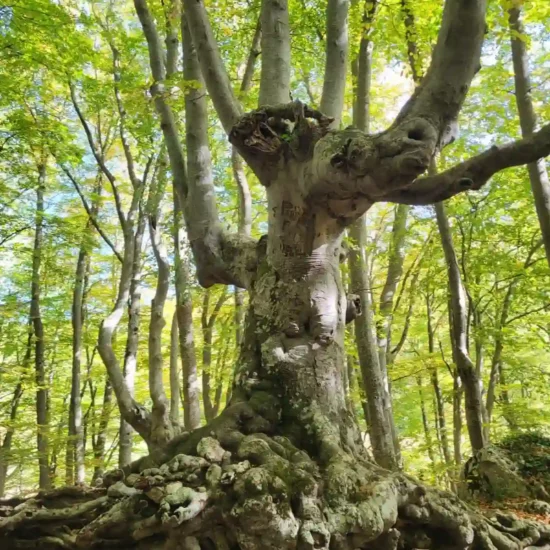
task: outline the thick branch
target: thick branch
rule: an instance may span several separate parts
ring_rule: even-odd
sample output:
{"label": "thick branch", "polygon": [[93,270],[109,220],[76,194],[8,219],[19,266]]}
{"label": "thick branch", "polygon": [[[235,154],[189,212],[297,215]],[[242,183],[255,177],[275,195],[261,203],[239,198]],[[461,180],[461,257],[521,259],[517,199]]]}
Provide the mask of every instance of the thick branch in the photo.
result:
{"label": "thick branch", "polygon": [[[250,235],[252,224],[252,201],[249,184],[246,175],[244,162],[234,147],[232,147],[232,166],[234,178],[239,191],[239,232],[245,235]],[[260,21],[258,20],[252,42],[247,61],[245,70],[241,84],[240,95],[242,97],[250,90],[251,86],[257,59],[260,53],[261,28]]]}
{"label": "thick branch", "polygon": [[406,188],[388,194],[381,200],[414,205],[425,205],[445,200],[461,192],[480,189],[496,173],[507,168],[531,163],[550,154],[550,123],[529,137],[501,146],[494,146],[480,154],[449,169],[434,176],[419,178]]}
{"label": "thick branch", "polygon": [[[185,207],[185,213],[189,238],[195,257],[201,259],[198,263],[198,275],[202,285],[209,286],[216,283],[228,283],[246,287],[247,267],[240,263],[245,260],[246,250],[233,250],[230,255],[226,253],[226,246],[230,244],[232,236],[225,235],[219,221],[214,188],[208,134],[208,118],[206,98],[203,90],[201,70],[189,27],[186,21],[182,18],[182,29],[184,52],[184,76],[186,80],[198,82],[202,86],[187,90],[185,98],[186,115],[187,157],[189,172],[189,191]],[[237,237],[246,249],[253,243],[244,237]]]}
{"label": "thick branch", "polygon": [[349,5],[348,0],[328,0],[326,16],[327,20],[326,33],[327,31],[325,73],[320,110],[327,115],[334,118],[333,126],[337,128],[340,122],[344,101],[347,68],[348,46],[348,26],[347,21]]}
{"label": "thick branch", "polygon": [[430,67],[420,85],[397,117],[397,124],[407,119],[420,117],[434,125],[439,137],[439,146],[442,147],[454,139],[456,132],[455,122],[467,94],[470,84],[478,69],[485,28],[486,0],[446,0],[441,27]]}
{"label": "thick branch", "polygon": [[[156,25],[145,0],[135,0],[136,11],[140,19],[150,52],[151,69],[155,82],[151,90],[160,119],[175,185],[180,202],[186,206],[185,210],[189,236],[197,263],[199,280],[205,287],[217,283],[235,284],[246,287],[251,264],[255,265],[255,243],[224,235],[218,217],[215,201],[215,192],[212,181],[208,143],[205,95],[200,89],[188,90],[186,96],[187,145],[190,162],[190,176],[188,182],[184,156],[173,111],[164,96],[164,84],[165,72],[163,63],[163,53]],[[185,79],[201,82],[201,74],[196,55],[183,18],[183,29],[187,36],[184,40]]]}
{"label": "thick branch", "polygon": [[188,21],[194,44],[197,50],[203,75],[207,88],[224,129],[228,134],[241,115],[241,109],[235,97],[215,39],[210,24],[203,0],[184,0],[185,16]]}
{"label": "thick branch", "polygon": [[290,28],[289,23],[288,0],[262,0],[261,16],[262,37],[261,41],[262,51],[262,67],[260,85],[259,105],[262,106],[288,102],[290,98]]}

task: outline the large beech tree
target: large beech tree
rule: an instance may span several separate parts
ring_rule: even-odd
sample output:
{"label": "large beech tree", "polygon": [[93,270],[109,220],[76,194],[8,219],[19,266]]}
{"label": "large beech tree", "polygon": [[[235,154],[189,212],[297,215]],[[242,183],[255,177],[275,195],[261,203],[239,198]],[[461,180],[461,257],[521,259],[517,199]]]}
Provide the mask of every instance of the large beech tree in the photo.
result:
{"label": "large beech tree", "polygon": [[[187,91],[185,149],[165,86],[173,41],[163,39],[164,21],[157,21],[146,0],[133,0],[147,42],[152,78],[151,92],[163,135],[174,185],[183,211],[201,285],[230,284],[248,290],[249,306],[231,399],[224,411],[204,427],[176,435],[158,369],[151,363],[152,414],[143,410],[126,387],[119,368],[108,366],[122,415],[146,439],[151,454],[125,469],[105,475],[98,489],[65,489],[23,502],[0,520],[0,533],[8,547],[73,548],[258,549],[299,549],[530,548],[550,545],[550,528],[527,523],[488,521],[452,495],[428,489],[403,474],[389,471],[367,459],[357,423],[347,408],[343,377],[345,367],[344,326],[359,310],[356,296],[346,297],[340,274],[343,232],[379,201],[414,205],[435,203],[467,190],[478,189],[500,170],[536,161],[550,153],[550,125],[508,145],[497,144],[482,153],[436,175],[423,176],[433,158],[456,138],[458,117],[470,85],[479,68],[486,13],[486,0],[447,0],[430,68],[389,128],[375,135],[340,125],[348,66],[347,0],[327,0],[326,57],[325,77],[319,111],[290,98],[291,67],[289,10],[286,0],[261,1],[261,68],[259,109],[244,114],[225,70],[203,0],[183,1],[184,64],[187,78],[197,84]],[[219,222],[208,143],[207,107],[203,81],[228,138],[266,189],[268,214],[268,233],[256,242],[245,231],[229,234]],[[369,413],[385,425],[386,395],[369,395]],[[109,351],[107,333],[114,326],[106,319],[99,344]],[[480,430],[474,421],[467,422],[469,430]],[[387,447],[392,445],[391,434],[385,434]]]}

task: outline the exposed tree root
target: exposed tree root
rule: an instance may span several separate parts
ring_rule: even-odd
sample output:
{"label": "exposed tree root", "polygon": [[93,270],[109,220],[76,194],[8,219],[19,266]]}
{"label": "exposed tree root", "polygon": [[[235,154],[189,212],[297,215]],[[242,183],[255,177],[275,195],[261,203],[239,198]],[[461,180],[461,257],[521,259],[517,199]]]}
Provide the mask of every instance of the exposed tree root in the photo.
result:
{"label": "exposed tree root", "polygon": [[[0,502],[0,548],[83,549],[94,548],[188,550],[321,550],[463,549],[512,550],[528,548],[550,548],[550,527],[503,514],[487,519],[452,494],[428,489],[402,474],[392,474],[362,459],[358,459],[343,451],[334,450],[322,464],[317,463],[304,451],[296,447],[285,437],[260,433],[225,433],[225,446],[202,430],[198,442],[192,434],[177,445],[195,450],[177,454],[156,467],[148,467],[137,473],[112,473],[104,478],[104,488],[72,488],[25,499]],[[227,429],[245,414],[249,421],[260,422],[242,403],[235,414],[234,406],[226,410],[227,416],[217,422]],[[211,432],[216,435],[216,424]]]}

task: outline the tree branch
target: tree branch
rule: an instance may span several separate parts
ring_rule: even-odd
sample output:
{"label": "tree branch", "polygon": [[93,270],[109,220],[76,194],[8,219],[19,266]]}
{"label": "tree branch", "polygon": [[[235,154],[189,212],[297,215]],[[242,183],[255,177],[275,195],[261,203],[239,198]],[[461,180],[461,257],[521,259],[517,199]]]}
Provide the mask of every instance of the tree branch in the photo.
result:
{"label": "tree branch", "polygon": [[320,110],[327,116],[334,118],[333,127],[338,128],[344,103],[348,52],[348,26],[347,22],[349,5],[349,0],[328,0],[326,14],[326,53],[325,72]]}
{"label": "tree branch", "polygon": [[107,178],[111,185],[115,202],[117,213],[122,227],[124,227],[126,223],[126,217],[123,210],[122,203],[116,184],[116,178],[108,168],[104,161],[103,154],[98,151],[90,127],[81,110],[76,95],[76,91],[73,82],[69,81],[70,96],[75,110],[87,137],[88,142],[93,155],[99,167]]}
{"label": "tree branch", "polygon": [[[261,9],[261,17],[262,37],[261,43],[262,51],[262,67],[260,85],[259,106],[287,103],[290,99],[290,60],[291,56],[290,47],[290,32],[288,6],[288,0],[262,0]],[[186,0],[187,4],[191,0]]]}
{"label": "tree branch", "polygon": [[197,50],[203,75],[207,88],[224,129],[228,134],[241,115],[241,109],[235,97],[215,39],[213,34],[203,0],[184,0],[185,16],[188,21],[194,44]]}
{"label": "tree branch", "polygon": [[[185,205],[185,217],[189,232],[189,237],[197,265],[198,279],[204,287],[217,283],[230,284],[246,287],[256,264],[256,244],[250,239],[224,233],[218,218],[210,161],[208,141],[206,99],[202,89],[187,89],[185,100],[186,108],[187,148],[189,167],[189,181],[177,126],[171,107],[166,101],[163,94],[165,73],[163,63],[163,53],[157,29],[146,0],[133,0],[145,34],[150,52],[151,69],[155,82],[151,89],[161,121],[161,125],[168,152],[175,187],[181,204]],[[187,80],[202,82],[201,72],[186,20],[182,18],[182,29],[184,36],[184,75]],[[204,10],[201,2],[196,2],[186,13],[195,10],[195,14]]]}
{"label": "tree branch", "polygon": [[478,69],[485,29],[486,0],[446,0],[438,39],[433,53],[431,65],[418,88],[397,117],[395,124],[399,124],[406,119],[421,118],[432,124],[438,135],[438,148],[443,147],[455,138],[457,118],[468,91],[470,84]]}
{"label": "tree branch", "polygon": [[99,224],[97,219],[87,201],[81,189],[79,184],[70,171],[64,166],[60,164],[59,166],[70,180],[80,198],[84,208],[92,224],[104,241],[110,248],[121,263],[123,262],[122,256],[108,236],[103,230]]}
{"label": "tree branch", "polygon": [[380,200],[415,205],[425,205],[445,200],[459,193],[470,190],[478,190],[496,173],[507,168],[531,163],[550,154],[550,123],[539,131],[530,136],[502,146],[494,146],[480,154],[436,175],[416,179],[411,185],[400,190],[389,193]]}
{"label": "tree branch", "polygon": [[507,326],[514,322],[531,314],[541,311],[548,310],[550,307],[550,303],[547,303],[540,307],[528,310],[509,319],[505,322],[504,326]]}

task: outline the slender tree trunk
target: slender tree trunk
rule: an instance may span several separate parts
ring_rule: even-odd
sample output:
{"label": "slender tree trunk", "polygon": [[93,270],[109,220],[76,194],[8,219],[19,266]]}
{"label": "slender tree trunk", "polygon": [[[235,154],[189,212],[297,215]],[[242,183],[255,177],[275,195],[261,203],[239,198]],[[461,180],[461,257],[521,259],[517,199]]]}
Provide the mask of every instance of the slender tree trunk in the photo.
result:
{"label": "slender tree trunk", "polygon": [[[134,397],[135,379],[137,368],[140,328],[141,294],[142,248],[146,222],[145,216],[141,208],[138,215],[137,228],[134,240],[133,252],[132,273],[129,293],[130,297],[128,312],[127,336],[123,367],[123,376],[130,395]],[[119,467],[123,468],[131,463],[132,459],[133,435],[134,431],[131,425],[121,416],[119,435],[119,456],[118,461]]]}
{"label": "slender tree trunk", "polygon": [[177,313],[175,311],[171,322],[170,345],[170,421],[177,431],[179,431],[181,425],[180,414],[180,384],[179,361],[179,355],[178,348],[179,344],[178,335]]}
{"label": "slender tree trunk", "polygon": [[[69,408],[69,421],[66,456],[66,484],[83,483],[85,475],[84,464],[81,396],[81,362],[83,327],[84,287],[86,277],[87,259],[88,254],[85,242],[82,242],[77,262],[73,292],[72,315],[72,350],[73,354],[70,403]],[[86,224],[86,232],[90,225]]]}
{"label": "slender tree trunk", "polygon": [[435,475],[436,469],[436,464],[433,449],[433,442],[429,425],[424,396],[423,387],[423,381],[421,376],[417,376],[417,383],[419,395],[422,422],[423,426],[428,456],[433,470]]}
{"label": "slender tree trunk", "polygon": [[[441,446],[445,462],[448,468],[452,465],[451,456],[449,445],[445,414],[443,396],[439,382],[438,370],[436,366],[430,366],[430,378],[434,393],[436,404],[436,416],[438,427],[438,431],[440,435]],[[428,341],[430,357],[430,362],[432,361],[435,353],[435,338],[432,320],[432,315],[431,302],[429,296],[426,297],[427,315],[428,337]]]}
{"label": "slender tree trunk", "polygon": [[221,308],[226,300],[227,296],[225,288],[217,301],[211,314],[209,316],[210,294],[209,289],[204,293],[201,320],[201,325],[203,338],[202,367],[202,391],[205,416],[208,423],[217,415],[215,403],[212,399],[212,389],[211,384],[212,374],[212,343],[215,324]]}
{"label": "slender tree trunk", "polygon": [[[83,423],[81,399],[82,395],[81,382],[82,348],[86,294],[86,289],[90,266],[90,258],[88,250],[90,238],[89,233],[92,229],[93,225],[89,217],[86,224],[77,262],[73,292],[72,312],[72,350],[73,354],[71,388],[71,393],[69,409],[69,420],[66,457],[66,482],[69,486],[74,483],[82,484],[85,480],[85,438],[83,430]],[[91,210],[91,217],[97,217],[98,211],[98,201],[95,200]],[[101,192],[101,181],[98,177],[98,184],[95,190],[98,198]]]}
{"label": "slender tree trunk", "polygon": [[437,221],[448,271],[451,314],[451,329],[453,334],[454,356],[460,377],[464,385],[466,404],[466,418],[471,445],[474,451],[480,450],[485,444],[482,408],[482,401],[481,390],[475,367],[469,355],[467,344],[467,299],[460,272],[452,239],[451,231],[443,202],[435,205]]}
{"label": "slender tree trunk", "polygon": [[38,168],[38,185],[36,191],[36,221],[33,254],[30,315],[32,320],[35,340],[35,373],[37,389],[36,394],[37,443],[39,472],[39,488],[48,489],[51,485],[49,473],[49,444],[48,433],[49,425],[48,402],[48,387],[46,375],[44,330],[40,311],[41,277],[41,270],[44,222],[44,196],[46,172],[46,166],[43,162]]}
{"label": "slender tree trunk", "polygon": [[161,158],[157,177],[152,180],[150,195],[147,207],[150,237],[153,251],[157,266],[157,281],[155,294],[151,303],[151,313],[149,327],[149,391],[152,402],[152,411],[151,442],[161,447],[171,440],[174,435],[174,429],[170,420],[170,404],[166,394],[163,377],[162,333],[165,325],[164,308],[170,284],[170,267],[167,252],[161,234],[161,209],[166,183],[166,160]]}
{"label": "slender tree trunk", "polygon": [[389,401],[383,376],[380,368],[374,333],[375,329],[368,285],[366,261],[365,255],[366,237],[365,218],[360,218],[361,225],[355,224],[350,228],[349,233],[352,243],[349,255],[350,276],[352,292],[360,296],[362,308],[362,314],[355,319],[355,334],[363,383],[367,399],[369,432],[375,460],[382,466],[392,469],[397,468],[399,463],[395,450],[391,427],[388,421],[389,415],[387,409],[389,405]]}
{"label": "slender tree trunk", "polygon": [[113,404],[112,403],[113,390],[110,380],[107,378],[105,382],[102,407],[99,421],[95,444],[93,449],[95,466],[94,470],[93,479],[94,481],[103,476],[105,469],[106,446],[107,438],[107,432]]}
{"label": "slender tree trunk", "polygon": [[[528,59],[527,44],[524,38],[525,32],[521,19],[521,8],[513,6],[509,10],[509,21],[515,84],[515,96],[519,115],[522,137],[532,136],[536,129],[537,123],[536,117],[531,96],[532,89]],[[535,203],[538,218],[541,230],[548,263],[550,267],[550,184],[545,159],[541,159],[528,165],[528,172]]]}
{"label": "slender tree trunk", "polygon": [[457,469],[460,469],[462,462],[462,427],[463,423],[462,418],[462,397],[464,392],[462,382],[457,372],[455,372],[453,378],[453,435],[454,461]]}
{"label": "slender tree trunk", "polygon": [[15,430],[14,424],[16,419],[19,405],[23,391],[23,385],[20,381],[16,387],[9,408],[9,422],[7,425],[2,443],[0,447],[0,498],[4,497],[5,493],[8,470],[10,462],[10,456],[12,443]]}
{"label": "slender tree trunk", "polygon": [[[372,306],[365,249],[367,242],[366,220],[364,215],[350,227],[349,234],[352,244],[348,258],[351,291],[360,297],[362,314],[355,319],[355,336],[364,388],[367,400],[369,432],[375,460],[385,467],[393,469],[399,467],[399,459],[394,447],[393,434],[389,420],[389,397],[383,374],[380,367],[376,345]],[[369,131],[369,114],[372,59],[372,43],[369,37],[370,26],[374,16],[374,4],[364,14],[365,31],[360,41],[358,57],[352,65],[356,78],[356,88],[353,117],[355,126],[365,132]]]}
{"label": "slender tree trunk", "polygon": [[391,345],[391,336],[395,293],[403,272],[405,238],[406,234],[406,225],[409,209],[408,205],[398,205],[395,210],[395,217],[393,227],[387,275],[385,283],[380,296],[379,311],[380,320],[377,324],[377,343],[380,367],[385,384],[387,388],[388,402],[387,412],[388,416],[388,423],[391,427],[395,450],[399,463],[401,463],[399,441],[394,421],[390,382],[388,367],[392,362]]}
{"label": "slender tree trunk", "polygon": [[200,397],[193,329],[193,307],[191,291],[191,279],[184,241],[183,216],[177,193],[174,188],[173,198],[174,202],[174,234],[175,258],[176,313],[178,325],[179,349],[182,366],[182,377],[184,416],[184,427],[188,430],[197,428],[201,422]]}

